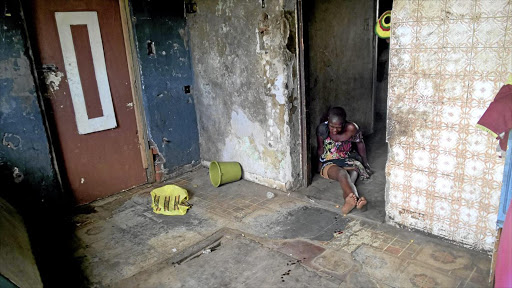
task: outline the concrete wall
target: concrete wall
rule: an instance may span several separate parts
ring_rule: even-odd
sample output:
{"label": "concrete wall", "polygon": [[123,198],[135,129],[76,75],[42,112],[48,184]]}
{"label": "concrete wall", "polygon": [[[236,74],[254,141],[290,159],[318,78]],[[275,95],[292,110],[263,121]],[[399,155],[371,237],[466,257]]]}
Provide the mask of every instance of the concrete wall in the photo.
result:
{"label": "concrete wall", "polygon": [[389,222],[400,224],[432,233],[477,249],[492,250],[496,233],[496,225],[504,161],[495,151],[498,142],[490,135],[477,129],[475,125],[511,72],[512,32],[510,28],[509,1],[469,1],[415,1],[395,0],[393,5],[390,59],[387,138],[390,148],[386,170],[388,181],[386,200],[386,211]]}
{"label": "concrete wall", "polygon": [[192,60],[195,75],[194,94],[199,122],[201,158],[206,161],[237,161],[241,163],[246,179],[281,189],[290,189],[296,186],[300,177],[300,141],[296,62],[295,5],[293,0],[285,1],[270,0],[263,1],[227,0],[209,1],[197,1],[198,13],[188,15]]}
{"label": "concrete wall", "polygon": [[[46,201],[53,197],[59,196],[60,188],[53,167],[47,138],[36,93],[36,89],[31,71],[31,65],[29,61],[26,35],[18,1],[7,0],[0,16],[0,84],[0,180],[3,192],[10,194],[15,193],[16,189],[7,189],[8,186],[17,187],[23,184],[35,192],[41,191],[41,195],[30,192],[29,196],[41,201]],[[8,16],[3,12],[7,7]],[[17,195],[3,195],[7,197],[13,197]]]}
{"label": "concrete wall", "polygon": [[308,53],[308,92],[310,120],[310,140],[314,152],[316,145],[316,127],[320,122],[320,118],[325,114],[329,107],[340,106],[344,107],[347,112],[348,119],[357,123],[366,135],[373,132],[373,119],[374,112],[372,95],[373,81],[373,62],[374,54],[373,43],[375,36],[374,31],[376,7],[374,1],[366,0],[362,1],[344,0],[322,0],[320,1],[305,1],[306,32],[307,36],[306,49]]}
{"label": "concrete wall", "polygon": [[[177,172],[185,165],[199,163],[199,139],[194,100],[191,93],[184,90],[185,85],[191,87],[193,82],[193,74],[191,68],[188,33],[184,16],[183,1],[147,0],[132,1],[134,21],[141,75],[143,100],[149,135],[152,145],[156,147],[159,153],[155,159],[157,171],[163,165],[164,176]],[[155,49],[154,54],[148,56],[148,42],[152,42]]]}

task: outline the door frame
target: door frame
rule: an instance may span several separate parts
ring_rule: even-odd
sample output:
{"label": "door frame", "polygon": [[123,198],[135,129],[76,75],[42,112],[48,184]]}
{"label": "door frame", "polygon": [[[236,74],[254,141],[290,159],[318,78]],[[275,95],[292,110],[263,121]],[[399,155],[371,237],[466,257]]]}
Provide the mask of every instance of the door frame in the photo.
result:
{"label": "door frame", "polygon": [[307,107],[308,107],[306,93],[305,67],[304,36],[304,29],[303,0],[296,0],[296,20],[297,42],[297,59],[299,103],[299,112],[301,148],[301,171],[302,177],[300,185],[302,187],[308,187],[312,181],[312,170],[310,158],[310,148],[308,124],[309,116],[308,118]]}
{"label": "door frame", "polygon": [[[311,185],[313,168],[311,164],[311,146],[309,136],[310,120],[308,110],[309,105],[306,93],[306,81],[305,54],[304,33],[309,31],[304,31],[304,21],[303,0],[296,0],[296,20],[297,42],[298,53],[297,57],[299,94],[299,99],[300,105],[299,109],[300,125],[301,153],[301,171],[302,173],[301,186],[304,187]],[[375,113],[375,107],[377,67],[377,35],[373,33],[372,42],[372,89],[371,106],[373,111],[372,118],[371,133],[374,133]],[[373,12],[375,16],[373,20],[375,24],[378,19],[379,0],[377,1]],[[312,0],[316,2],[321,0]]]}
{"label": "door frame", "polygon": [[[146,172],[146,182],[136,187],[155,182],[155,171],[152,154],[149,147],[147,125],[143,106],[140,71],[137,67],[139,67],[139,63],[134,34],[131,11],[129,4],[129,0],[118,0],[124,43],[132,94],[133,104],[133,109],[135,114],[137,130],[137,134],[141,156],[142,165]],[[29,18],[34,16],[23,12],[27,10],[27,4],[21,1],[21,7],[24,19],[25,31],[27,38],[28,48],[30,55],[34,81],[36,85],[36,91],[43,121],[45,128],[55,173],[60,185],[64,198],[70,199],[70,203],[75,203],[72,199],[72,195],[68,194],[70,188],[60,152],[61,148],[59,142],[56,124],[51,116],[52,109],[44,95],[45,88],[43,78],[43,72],[39,57],[39,49],[33,43],[36,36],[34,31],[29,31],[27,22],[33,20],[25,18],[26,14]]]}
{"label": "door frame", "polygon": [[147,125],[143,106],[141,80],[139,67],[140,67],[135,41],[133,27],[131,11],[129,4],[129,0],[118,0],[119,4],[122,27],[130,81],[136,119],[141,157],[143,163],[143,167],[146,171],[147,183],[155,182],[155,171],[152,154],[149,146]]}

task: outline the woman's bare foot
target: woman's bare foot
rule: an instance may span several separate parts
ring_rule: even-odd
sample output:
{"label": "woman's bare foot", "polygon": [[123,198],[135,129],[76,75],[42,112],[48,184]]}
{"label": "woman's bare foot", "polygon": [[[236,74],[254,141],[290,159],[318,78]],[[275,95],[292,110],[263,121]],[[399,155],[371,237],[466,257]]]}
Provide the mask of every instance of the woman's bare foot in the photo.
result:
{"label": "woman's bare foot", "polygon": [[367,204],[367,199],[366,201],[365,197],[361,197],[357,200],[356,207],[356,208],[360,210],[364,210],[368,207],[364,206]]}
{"label": "woman's bare foot", "polygon": [[349,213],[357,204],[357,199],[353,192],[346,198],[345,197],[345,202],[341,209],[342,213],[345,215]]}

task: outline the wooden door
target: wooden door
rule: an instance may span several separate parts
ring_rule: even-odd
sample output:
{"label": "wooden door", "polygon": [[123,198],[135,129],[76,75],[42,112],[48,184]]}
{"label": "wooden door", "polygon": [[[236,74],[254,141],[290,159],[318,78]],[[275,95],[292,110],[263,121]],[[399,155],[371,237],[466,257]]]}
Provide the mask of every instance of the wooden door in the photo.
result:
{"label": "wooden door", "polygon": [[347,112],[347,119],[356,122],[366,135],[373,133],[374,109],[373,93],[375,64],[375,44],[376,2],[372,0],[349,1],[345,0],[318,0],[314,1],[305,1],[304,11],[307,28],[307,43],[305,43],[308,54],[308,90],[310,118],[310,144],[316,148],[316,128],[322,117],[329,107],[342,106]]}
{"label": "wooden door", "polygon": [[68,182],[78,204],[86,203],[147,182],[146,171],[143,165],[138,133],[133,98],[118,0],[33,0],[30,7],[33,27],[36,35],[37,48],[48,88],[46,96],[51,103],[52,110],[49,114],[53,116],[60,144],[60,150]]}

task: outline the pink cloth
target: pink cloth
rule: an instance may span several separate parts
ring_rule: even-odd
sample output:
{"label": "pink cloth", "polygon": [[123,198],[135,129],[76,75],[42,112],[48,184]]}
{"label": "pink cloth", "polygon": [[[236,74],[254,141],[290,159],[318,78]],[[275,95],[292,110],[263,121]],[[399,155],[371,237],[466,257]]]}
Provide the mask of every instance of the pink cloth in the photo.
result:
{"label": "pink cloth", "polygon": [[479,124],[494,132],[495,134],[499,135],[505,132],[505,135],[500,140],[498,136],[500,146],[502,150],[507,151],[508,134],[512,127],[512,85],[504,85],[500,90],[491,103],[480,119],[477,124]]}
{"label": "pink cloth", "polygon": [[495,279],[495,288],[508,287],[512,287],[512,204],[507,212],[500,239],[500,243],[498,249],[496,264]]}

